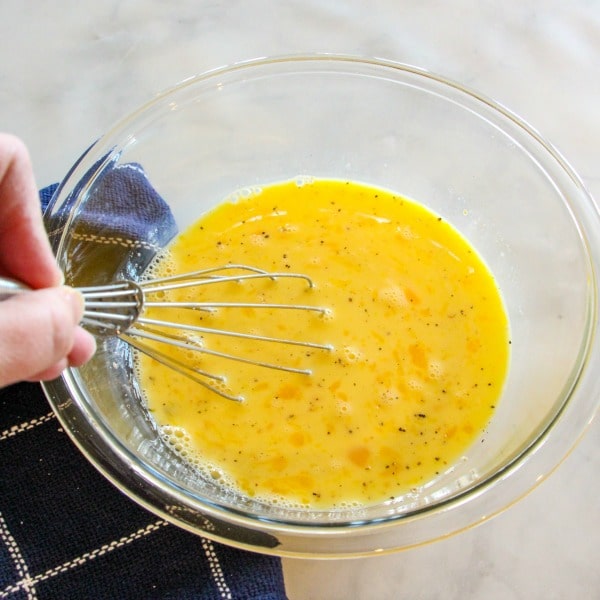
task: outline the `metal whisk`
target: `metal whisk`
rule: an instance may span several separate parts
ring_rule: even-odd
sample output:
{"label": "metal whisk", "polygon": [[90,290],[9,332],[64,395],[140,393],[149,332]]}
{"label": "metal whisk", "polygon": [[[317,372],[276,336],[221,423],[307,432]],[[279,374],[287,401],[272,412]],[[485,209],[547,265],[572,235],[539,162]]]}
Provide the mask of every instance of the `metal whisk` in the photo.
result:
{"label": "metal whisk", "polygon": [[[214,311],[220,308],[284,309],[310,311],[324,314],[328,309],[314,305],[237,302],[184,302],[156,299],[164,293],[175,289],[196,287],[228,282],[241,282],[254,279],[268,279],[275,280],[289,278],[301,280],[310,287],[314,287],[312,280],[304,274],[284,272],[270,272],[242,264],[230,264],[223,266],[157,279],[137,281],[124,280],[105,285],[81,287],[77,288],[85,298],[85,307],[82,325],[97,337],[117,336],[137,350],[227,399],[241,401],[241,397],[231,394],[216,383],[226,381],[222,375],[208,372],[177,359],[150,345],[146,341],[156,342],[192,351],[267,368],[309,375],[311,370],[271,363],[206,348],[197,338],[192,339],[184,333],[214,334],[265,342],[299,346],[320,350],[332,350],[331,345],[299,340],[257,335],[250,333],[206,327],[199,325],[153,319],[144,316],[144,309],[154,307],[182,308],[191,310]],[[0,278],[0,300],[28,289],[18,282]]]}

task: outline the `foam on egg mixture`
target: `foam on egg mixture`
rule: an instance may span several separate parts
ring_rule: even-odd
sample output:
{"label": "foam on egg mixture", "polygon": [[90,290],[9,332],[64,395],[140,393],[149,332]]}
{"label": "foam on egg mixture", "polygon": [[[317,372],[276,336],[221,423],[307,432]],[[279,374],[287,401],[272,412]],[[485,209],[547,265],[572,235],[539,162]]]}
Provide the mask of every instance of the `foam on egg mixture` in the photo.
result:
{"label": "foam on egg mixture", "polygon": [[[153,417],[180,454],[208,476],[251,497],[286,506],[326,509],[369,505],[401,495],[446,471],[483,432],[499,399],[508,368],[509,330],[505,308],[494,278],[473,247],[447,222],[421,205],[390,192],[355,182],[305,179],[268,185],[230,198],[179,235],[149,269],[152,277],[241,262],[270,271],[305,273],[315,282],[312,289],[301,280],[271,279],[224,283],[171,293],[170,299],[212,300],[312,304],[328,308],[326,314],[253,308],[224,308],[212,313],[194,313],[194,319],[205,326],[332,344],[331,352],[203,334],[201,342],[210,349],[311,369],[311,376],[277,371],[189,352],[183,359],[227,378],[227,388],[245,398],[240,404],[222,398],[141,354],[136,357],[140,384]],[[169,320],[189,321],[189,314],[171,309]],[[149,317],[164,318],[164,314],[150,312]]]}

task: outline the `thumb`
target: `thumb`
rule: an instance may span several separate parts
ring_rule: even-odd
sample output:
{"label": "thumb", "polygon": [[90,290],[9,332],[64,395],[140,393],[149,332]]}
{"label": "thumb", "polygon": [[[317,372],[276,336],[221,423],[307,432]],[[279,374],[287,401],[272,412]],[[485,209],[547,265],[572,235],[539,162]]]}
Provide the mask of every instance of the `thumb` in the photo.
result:
{"label": "thumb", "polygon": [[30,378],[56,364],[64,361],[64,367],[68,364],[68,356],[74,344],[78,324],[82,316],[84,304],[80,293],[71,288],[64,286],[33,291],[14,296],[0,303],[0,387]]}

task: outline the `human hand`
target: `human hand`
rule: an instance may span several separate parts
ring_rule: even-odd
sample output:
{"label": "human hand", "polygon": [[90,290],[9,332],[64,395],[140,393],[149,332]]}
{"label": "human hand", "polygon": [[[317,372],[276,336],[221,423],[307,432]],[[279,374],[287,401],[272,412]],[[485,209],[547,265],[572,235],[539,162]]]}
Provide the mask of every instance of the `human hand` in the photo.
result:
{"label": "human hand", "polygon": [[78,325],[83,313],[83,299],[80,293],[62,284],[63,278],[54,258],[43,224],[38,194],[28,153],[23,143],[12,135],[0,133],[0,275],[20,281],[34,290],[0,302],[0,387],[24,380],[30,381],[55,379],[66,366],[79,366],[91,358],[96,348],[94,337]]}

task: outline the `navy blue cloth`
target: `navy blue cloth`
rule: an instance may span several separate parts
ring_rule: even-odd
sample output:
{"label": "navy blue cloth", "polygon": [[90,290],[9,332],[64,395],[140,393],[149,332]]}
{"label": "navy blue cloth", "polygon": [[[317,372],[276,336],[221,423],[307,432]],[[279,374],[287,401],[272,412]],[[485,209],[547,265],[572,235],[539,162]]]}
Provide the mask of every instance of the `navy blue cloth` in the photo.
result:
{"label": "navy blue cloth", "polygon": [[[134,163],[127,163],[116,166],[110,162],[96,178],[85,204],[85,211],[80,217],[95,236],[125,240],[142,238],[147,246],[163,247],[178,231],[173,217],[167,205],[150,183],[141,165]],[[59,184],[55,184],[40,190],[40,198],[44,212]]]}
{"label": "navy blue cloth", "polygon": [[[94,599],[145,600],[230,599],[282,600],[286,598],[280,559],[231,548],[180,529],[142,508],[125,496],[95,470],[74,446],[54,416],[39,384],[21,383],[0,390],[0,599]],[[41,190],[42,206],[46,206],[56,186]],[[113,230],[120,228],[118,221],[106,224]],[[160,217],[163,224],[169,217],[166,213]]]}
{"label": "navy blue cloth", "polygon": [[[46,225],[54,238],[61,238],[63,227],[69,226],[69,255],[78,257],[77,261],[70,261],[69,274],[79,286],[90,284],[96,285],[124,278],[137,279],[158,251],[168,243],[177,233],[177,226],[168,206],[150,183],[141,165],[134,163],[117,164],[110,162],[99,161],[64,200],[58,210],[54,210],[46,221]],[[45,211],[58,186],[54,185],[41,191],[42,206]],[[92,176],[94,183],[86,191],[85,210],[79,211],[74,204]],[[71,222],[68,217],[73,211],[78,211],[78,218]]]}

